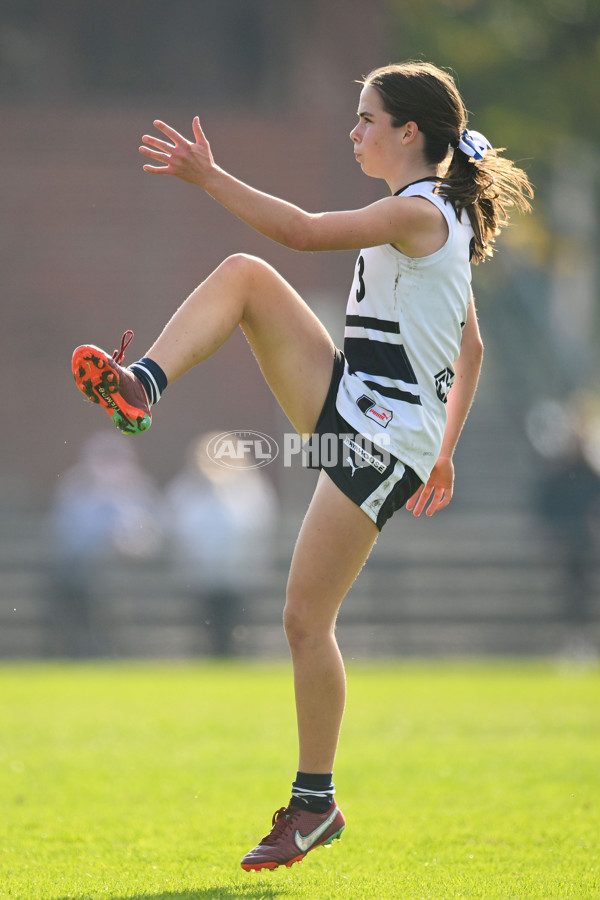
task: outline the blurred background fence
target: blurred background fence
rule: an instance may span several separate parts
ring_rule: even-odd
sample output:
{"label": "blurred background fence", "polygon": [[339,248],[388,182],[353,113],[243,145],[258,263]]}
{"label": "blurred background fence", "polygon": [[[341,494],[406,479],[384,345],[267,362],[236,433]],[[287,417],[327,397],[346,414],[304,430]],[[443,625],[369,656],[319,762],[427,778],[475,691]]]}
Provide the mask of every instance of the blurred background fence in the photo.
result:
{"label": "blurred background fence", "polygon": [[[112,426],[82,402],[72,383],[68,361],[76,344],[91,342],[113,349],[127,327],[137,333],[131,359],[141,356],[175,307],[224,256],[237,251],[257,253],[276,266],[310,302],[339,342],[354,253],[297,254],[256,235],[191,186],[143,175],[136,147],[157,116],[189,134],[192,116],[199,113],[218,161],[244,180],[313,210],[357,207],[383,195],[382,185],[363,177],[352,159],[348,134],[354,123],[359,79],[377,65],[408,58],[430,59],[455,71],[474,126],[526,167],[536,187],[535,213],[507,229],[496,258],[473,272],[486,353],[481,386],[458,451],[456,497],[449,509],[429,522],[401,513],[389,524],[341,612],[340,641],[350,654],[562,653],[590,658],[600,643],[600,403],[598,357],[598,204],[600,161],[600,7],[589,0],[418,0],[323,3],[318,0],[173,0],[165,5],[132,0],[6,0],[0,7],[0,108],[3,124],[1,277],[2,281],[0,495],[0,656],[7,658],[61,655],[185,656],[208,653],[277,654],[286,652],[280,624],[287,562],[316,476],[279,458],[261,471],[274,494],[272,552],[257,572],[243,569],[245,591],[228,585],[225,601],[210,600],[182,577],[165,511],[168,487],[183,470],[196,437],[209,431],[262,431],[281,445],[287,423],[265,386],[245,343],[238,335],[212,360],[167,391],[150,432],[139,441],[108,444],[92,475],[82,473],[90,435]],[[129,539],[101,537],[116,463],[129,454],[147,501],[128,504]],[[61,530],[96,550],[86,568],[58,550]],[[80,499],[58,526],[58,508],[65,509],[68,483]],[[76,591],[86,587],[85,616]]]}

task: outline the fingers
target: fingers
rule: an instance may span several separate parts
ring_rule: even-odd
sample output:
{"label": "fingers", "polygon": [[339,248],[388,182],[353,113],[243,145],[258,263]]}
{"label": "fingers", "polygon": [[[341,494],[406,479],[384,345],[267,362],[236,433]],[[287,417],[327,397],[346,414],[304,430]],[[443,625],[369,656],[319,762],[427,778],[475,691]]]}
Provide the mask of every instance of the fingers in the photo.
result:
{"label": "fingers", "polygon": [[146,164],[142,166],[143,171],[144,171],[156,174],[171,174],[171,169],[167,166],[154,166]]}
{"label": "fingers", "polygon": [[[157,166],[147,164],[143,166],[143,171],[154,173],[165,174],[170,173],[171,169],[169,168],[171,160],[170,154],[168,153],[153,149],[142,145],[139,148],[139,152],[157,162],[161,162],[165,165]],[[164,143],[157,140],[157,144]],[[144,136],[144,140],[146,140],[146,136]]]}
{"label": "fingers", "polygon": [[182,135],[170,126],[160,120],[154,120],[154,126],[172,140],[175,145],[185,144],[189,143]]}
{"label": "fingers", "polygon": [[157,150],[168,153],[176,149],[175,145],[162,140],[152,135],[143,135],[142,140],[145,144],[156,149]]}
{"label": "fingers", "polygon": [[169,153],[156,150],[143,146],[139,146],[139,152],[157,161],[165,162],[168,164],[172,156]]}
{"label": "fingers", "polygon": [[433,516],[435,512],[448,506],[452,498],[453,493],[452,489],[438,487],[428,484],[421,486],[418,490],[409,500],[406,504],[406,509],[413,512],[413,516],[420,517],[424,510],[429,518]]}
{"label": "fingers", "polygon": [[434,487],[427,484],[422,488],[417,502],[413,509],[413,513],[417,518],[421,515],[434,491]]}
{"label": "fingers", "polygon": [[195,115],[192,125],[193,133],[197,143],[205,142],[206,140],[200,125],[199,117]]}
{"label": "fingers", "polygon": [[[143,166],[143,171],[158,174],[170,174],[171,153],[177,149],[176,143],[171,144],[152,135],[143,135],[142,140],[145,143],[139,147],[139,152],[157,162],[163,163],[162,167],[148,164]],[[158,127],[159,123],[157,119],[154,124]],[[168,126],[164,126],[170,131],[173,132]],[[177,131],[173,133],[177,136]]]}
{"label": "fingers", "polygon": [[423,492],[424,485],[420,485],[422,486],[414,493],[410,499],[406,501],[406,507],[409,512],[412,512],[416,505],[419,498]]}
{"label": "fingers", "polygon": [[406,504],[406,508],[408,511],[412,511],[416,504],[420,496],[423,489],[423,485],[421,485],[412,497],[408,500]]}
{"label": "fingers", "polygon": [[436,489],[434,496],[429,506],[426,511],[426,515],[429,517],[433,516],[435,512],[444,508],[449,504],[452,497],[452,492],[445,489]]}

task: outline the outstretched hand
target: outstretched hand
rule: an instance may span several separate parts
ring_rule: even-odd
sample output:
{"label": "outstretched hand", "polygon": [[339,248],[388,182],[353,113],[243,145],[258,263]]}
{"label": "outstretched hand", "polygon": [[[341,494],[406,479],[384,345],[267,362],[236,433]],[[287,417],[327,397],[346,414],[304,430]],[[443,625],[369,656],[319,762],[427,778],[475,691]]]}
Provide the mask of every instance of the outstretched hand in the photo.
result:
{"label": "outstretched hand", "polygon": [[192,128],[195,141],[189,141],[174,129],[160,120],[154,120],[154,126],[166,136],[171,142],[149,135],[144,135],[142,139],[144,143],[139,148],[139,152],[162,165],[144,164],[143,170],[155,174],[170,174],[188,182],[203,185],[206,177],[214,167],[214,161],[209,144],[201,128],[198,116],[193,119]]}
{"label": "outstretched hand", "polygon": [[454,480],[454,467],[451,457],[439,457],[426,484],[421,486],[406,504],[406,509],[418,517],[426,508],[426,514],[429,518],[437,511],[446,507],[452,500]]}

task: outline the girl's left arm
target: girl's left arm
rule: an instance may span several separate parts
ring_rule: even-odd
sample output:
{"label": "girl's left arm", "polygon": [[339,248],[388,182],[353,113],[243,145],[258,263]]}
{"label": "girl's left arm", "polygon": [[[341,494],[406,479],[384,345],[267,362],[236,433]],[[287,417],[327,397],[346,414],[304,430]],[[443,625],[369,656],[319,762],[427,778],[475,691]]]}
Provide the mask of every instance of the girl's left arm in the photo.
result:
{"label": "girl's left arm", "polygon": [[483,357],[483,345],[480,334],[473,296],[472,294],[463,331],[460,355],[455,364],[455,381],[448,395],[447,408],[447,421],[440,454],[427,483],[420,488],[406,504],[406,508],[416,516],[420,516],[430,500],[426,515],[431,516],[437,511],[447,506],[452,498],[454,483],[454,467],[452,458],[460,435],[473,401],[477,386]]}
{"label": "girl's left arm", "polygon": [[[164,122],[155,119],[154,125],[168,140],[144,134],[140,152],[157,164],[144,164],[144,170],[154,174],[168,174],[201,187],[220,204],[260,233],[289,248],[302,251],[356,249],[388,243],[403,245],[404,241],[412,241],[439,231],[443,223],[444,235],[440,238],[441,244],[445,239],[445,223],[439,211],[430,203],[420,198],[399,198],[388,197],[357,210],[311,213],[287,201],[260,191],[239,180],[216,165],[208,142],[202,131],[198,117],[193,120],[194,141],[188,140]],[[410,242],[406,249],[410,256]]]}

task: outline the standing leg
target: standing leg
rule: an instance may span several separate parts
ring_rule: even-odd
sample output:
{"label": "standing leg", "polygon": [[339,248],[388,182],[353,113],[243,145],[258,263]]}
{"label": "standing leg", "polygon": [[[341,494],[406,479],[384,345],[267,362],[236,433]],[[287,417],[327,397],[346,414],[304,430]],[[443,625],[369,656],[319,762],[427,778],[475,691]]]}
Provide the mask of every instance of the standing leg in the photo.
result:
{"label": "standing leg", "polygon": [[[362,510],[341,492],[325,473],[321,472],[315,493],[300,532],[291,565],[284,623],[293,661],[299,741],[299,777],[315,783],[329,782],[335,757],[345,702],[345,671],[335,636],[335,623],[340,605],[367,558],[378,535],[378,529]],[[289,866],[301,859],[312,849],[339,837],[345,826],[344,816],[334,800],[324,810],[298,801],[295,791],[291,804],[275,813],[272,831],[242,859],[242,867],[247,870],[273,869],[281,865]]]}
{"label": "standing leg", "polygon": [[336,487],[323,471],[299,535],[290,570],[287,601],[284,613],[284,624],[293,659],[299,742],[299,770],[311,773],[332,773],[345,701],[345,676],[343,663],[335,635],[335,623],[340,605],[368,557],[379,533],[371,519]]}

